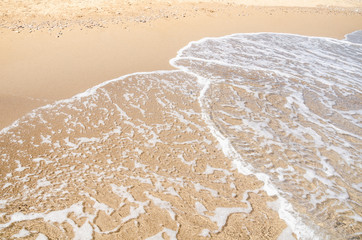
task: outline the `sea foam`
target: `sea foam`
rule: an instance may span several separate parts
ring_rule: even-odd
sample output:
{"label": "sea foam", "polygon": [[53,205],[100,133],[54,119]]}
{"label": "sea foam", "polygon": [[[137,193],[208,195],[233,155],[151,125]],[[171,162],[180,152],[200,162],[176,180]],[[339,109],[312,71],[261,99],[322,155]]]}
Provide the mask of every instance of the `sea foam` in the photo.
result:
{"label": "sea foam", "polygon": [[[21,223],[37,221],[44,225],[52,224],[58,236],[85,239],[106,236],[117,238],[129,236],[131,227],[145,238],[158,239],[167,236],[172,239],[189,237],[191,230],[198,237],[212,237],[230,232],[235,224],[245,238],[250,237],[255,225],[255,219],[267,219],[266,224],[276,224],[280,220],[268,217],[267,210],[253,211],[253,198],[265,199],[268,209],[277,212],[287,226],[280,234],[279,239],[293,239],[293,233],[300,239],[354,238],[361,233],[361,184],[360,179],[362,150],[362,62],[361,30],[347,35],[345,40],[272,33],[237,34],[216,38],[207,38],[191,43],[184,47],[170,63],[179,70],[131,74],[101,84],[73,97],[37,109],[0,131],[2,181],[0,232],[14,232],[7,237],[29,236],[45,239],[54,237],[51,231],[37,231]],[[204,226],[195,226],[195,216]]]}
{"label": "sea foam", "polygon": [[[243,174],[253,174],[265,183],[264,189],[268,194],[279,196],[279,214],[299,238],[306,239],[353,236],[354,227],[360,228],[361,222],[354,216],[360,216],[359,196],[361,192],[353,187],[360,182],[361,163],[362,109],[361,99],[362,63],[361,30],[345,36],[347,41],[333,39],[284,34],[259,33],[255,34],[236,34],[219,38],[207,38],[191,43],[179,51],[177,57],[171,60],[172,65],[197,76],[203,87],[198,100],[203,110],[203,117],[215,137],[219,142],[226,156],[233,160]],[[348,221],[349,227],[345,225]]]}

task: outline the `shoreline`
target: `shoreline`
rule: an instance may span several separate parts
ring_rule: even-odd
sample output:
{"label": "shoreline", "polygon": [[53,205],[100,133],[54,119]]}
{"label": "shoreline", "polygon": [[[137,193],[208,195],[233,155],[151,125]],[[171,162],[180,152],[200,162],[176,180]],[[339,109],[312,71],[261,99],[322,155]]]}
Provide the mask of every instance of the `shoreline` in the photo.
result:
{"label": "shoreline", "polygon": [[[133,77],[137,78],[142,79],[141,75],[144,75],[149,77],[152,78],[151,76],[160,74],[169,75],[171,76],[176,73],[177,72],[176,71],[155,71],[156,72],[146,73],[135,73],[127,76],[123,76],[118,79],[111,80],[103,83],[90,89],[84,93],[71,98],[72,99],[67,99],[70,101],[65,100],[64,102],[60,101],[57,105],[49,106],[49,108],[47,109],[38,109],[33,116],[28,116],[28,119],[25,118],[21,120],[19,125],[14,127],[14,129],[13,130],[7,133],[5,131],[3,136],[9,137],[11,139],[13,134],[25,133],[30,137],[31,136],[35,136],[40,134],[40,138],[38,135],[36,138],[37,139],[42,139],[40,145],[37,141],[39,140],[36,140],[35,139],[34,146],[44,145],[41,147],[46,148],[46,146],[42,143],[49,143],[49,138],[47,137],[44,138],[48,139],[48,140],[44,140],[43,132],[41,131],[37,131],[33,129],[30,129],[33,128],[28,126],[32,126],[36,128],[39,127],[39,129],[43,129],[42,128],[43,123],[49,123],[49,126],[53,126],[48,128],[51,129],[54,127],[53,130],[58,129],[57,126],[60,127],[64,124],[63,123],[63,122],[68,123],[69,119],[66,121],[64,121],[63,117],[67,116],[71,117],[74,116],[69,114],[64,114],[68,112],[64,111],[64,110],[68,110],[72,109],[71,107],[67,106],[67,102],[68,103],[77,109],[77,107],[83,106],[82,103],[83,102],[84,104],[84,101],[88,103],[89,106],[92,105],[92,104],[89,105],[88,100],[86,100],[87,98],[91,101],[95,101],[92,103],[94,104],[95,103],[102,104],[100,105],[107,103],[97,98],[102,96],[100,95],[97,96],[99,97],[93,98],[90,96],[97,95],[96,91],[99,95],[100,94],[103,92],[108,94],[107,92],[114,94],[115,92],[116,96],[119,94],[121,94],[117,97],[112,99],[114,100],[110,102],[116,101],[120,101],[120,97],[118,97],[123,95],[118,91],[121,91],[121,93],[124,88],[130,88],[128,89],[132,91],[124,91],[127,93],[126,96],[129,92],[134,93],[132,92],[137,92],[136,88],[135,88],[139,83],[138,84],[136,80],[135,86],[131,87],[128,85],[132,85],[134,81]],[[240,202],[235,202],[237,203],[231,202],[236,205],[234,206],[232,209],[230,205],[228,210],[227,208],[226,211],[230,211],[227,220],[230,216],[230,220],[228,220],[223,223],[216,221],[217,225],[218,225],[219,229],[217,232],[216,230],[213,232],[205,232],[203,230],[199,236],[205,236],[211,233],[214,234],[215,237],[218,236],[219,232],[221,228],[220,229],[221,224],[224,224],[226,229],[228,226],[229,228],[229,224],[235,224],[239,223],[244,219],[240,217],[241,216],[236,214],[246,213],[250,214],[251,213],[258,213],[259,211],[259,207],[262,206],[263,208],[262,212],[266,211],[265,212],[266,215],[263,216],[267,216],[268,222],[267,226],[271,226],[269,227],[268,228],[268,234],[269,238],[267,239],[276,239],[277,236],[281,236],[282,235],[286,236],[295,237],[295,234],[300,237],[302,233],[302,231],[304,231],[310,228],[307,228],[301,227],[300,223],[298,224],[299,232],[298,229],[294,229],[294,225],[289,225],[289,227],[287,227],[285,226],[285,222],[282,220],[291,219],[290,216],[285,216],[287,215],[282,216],[283,213],[286,213],[282,211],[282,213],[279,211],[275,210],[272,206],[276,207],[276,205],[275,206],[271,203],[275,202],[275,194],[271,193],[276,191],[274,190],[276,189],[270,188],[270,185],[269,185],[264,182],[264,186],[259,188],[259,189],[250,190],[250,187],[255,186],[255,178],[253,181],[253,177],[247,176],[248,174],[245,175],[241,175],[245,178],[246,178],[243,182],[244,185],[246,183],[244,182],[249,182],[248,190],[245,190],[244,188],[244,196],[242,199],[239,197],[238,201],[244,201],[242,202],[251,204],[252,207],[244,208],[242,208],[238,205],[240,205]],[[83,135],[83,133],[73,134],[69,135],[69,133],[65,133],[65,131],[60,131],[59,133],[54,135],[53,137],[55,138],[59,138],[60,137],[58,136],[62,134],[62,138],[61,136],[60,139],[67,139],[65,140],[66,144],[65,145],[57,146],[59,147],[60,155],[63,154],[62,156],[67,156],[68,151],[74,150],[74,151],[80,147],[81,147],[82,151],[79,152],[85,152],[82,150],[87,150],[87,147],[86,147],[82,144],[85,143],[88,141],[94,141],[98,143],[103,143],[104,139],[103,141],[93,140],[96,138],[90,138],[89,134],[87,137],[75,138]],[[205,158],[198,160],[198,164],[202,163],[199,170],[198,168],[199,174],[200,175],[207,175],[212,174],[215,172],[213,171],[218,171],[223,172],[228,176],[232,176],[234,175],[237,180],[238,179],[242,177],[235,172],[234,174],[235,168],[235,165],[236,166],[238,166],[239,165],[235,162],[231,163],[230,161],[229,164],[234,165],[234,167],[230,170],[233,170],[233,172],[231,173],[226,172],[226,173],[223,171],[229,171],[227,170],[221,170],[219,169],[223,169],[218,166],[219,159],[215,157],[216,161],[209,161],[208,158]],[[46,156],[45,160],[42,157],[42,160],[46,161],[50,162],[48,163],[52,163],[55,161],[52,161],[58,159],[59,155],[59,154],[55,155],[50,155],[51,159],[52,160],[47,160],[49,155],[45,154],[47,152],[45,151],[43,152],[44,149],[42,149],[39,154],[42,154],[38,156]],[[246,197],[245,193],[248,194],[252,193],[256,194],[260,194],[260,190],[264,194],[260,196],[261,198],[257,201],[251,200],[249,203],[249,199]],[[28,159],[27,157],[23,157],[25,158],[22,160],[20,165],[18,165],[18,170],[19,168],[23,169],[27,169],[28,168],[33,169],[34,166],[25,161],[22,161]],[[108,115],[100,114],[94,114],[94,120],[92,116],[91,120],[92,119],[96,122],[97,117],[100,117],[101,119],[105,119],[103,118],[105,117],[108,123],[116,122],[117,121],[116,119],[118,118],[113,119],[110,121],[107,120],[111,120],[106,117],[110,115],[106,114]],[[253,220],[254,217],[249,219],[251,219],[251,224],[247,226],[256,227],[258,227],[257,228],[265,226],[266,223],[260,222],[255,223]],[[76,211],[72,209],[75,206],[79,207],[83,204],[79,202],[77,202],[70,207],[60,210],[57,211],[66,211],[64,212],[72,211]],[[198,212],[201,216],[209,216],[207,215],[203,215],[203,210],[200,210],[205,203],[196,202],[196,209],[199,209]],[[108,220],[103,219],[100,220],[95,222],[108,229],[112,227],[106,225],[107,221]],[[63,120],[57,120],[55,122],[53,117],[57,116],[56,112],[62,112],[58,110],[63,109],[63,115],[64,116],[59,117]],[[44,218],[44,221],[47,217],[47,213],[45,213],[45,212],[47,208],[44,208],[39,215],[40,217],[38,218]],[[153,198],[153,196],[148,193],[148,188],[144,188],[139,191],[142,191],[144,193],[146,190],[146,196],[152,200]],[[220,140],[215,136],[213,137],[217,139],[212,140],[213,144],[209,145],[212,146],[216,146],[216,144],[218,141],[220,145],[225,145],[220,142]],[[285,206],[284,199],[277,195],[279,200],[277,200],[282,202],[284,203],[280,205],[284,206],[281,208],[280,206],[278,207],[285,211]],[[103,216],[101,211],[104,209],[100,208],[95,210],[97,210],[97,213],[90,216]],[[216,209],[214,211],[215,217],[218,212],[218,209],[220,210],[220,208],[215,208],[213,205],[214,204],[210,204],[210,208],[209,206],[206,208],[204,209],[209,209],[213,207]],[[142,163],[140,166],[144,166],[152,168],[153,167],[157,166],[157,163],[153,163],[150,165],[143,165],[144,162],[140,162]],[[200,188],[202,189],[210,191],[211,195],[215,197],[214,195],[218,196],[218,193],[214,193],[212,189],[211,190],[208,188]],[[128,102],[126,101],[122,101],[118,104],[123,103],[121,104],[125,105],[120,108],[123,109],[127,108]],[[48,232],[46,232],[46,228],[41,228],[41,230],[38,230],[41,234],[46,233],[47,235],[52,233]],[[15,140],[14,143],[16,144],[10,144],[10,142],[13,142],[13,141],[9,141],[9,145],[8,145],[10,150],[12,148],[16,149],[16,146],[12,146],[17,144]],[[224,230],[221,234],[231,235],[232,234],[232,230],[228,229],[228,230],[224,232]],[[14,233],[16,233],[16,229],[9,229],[7,233],[6,231],[5,234]],[[259,181],[256,182],[258,182],[262,181],[265,177],[266,176],[261,176],[260,173],[258,177]],[[146,151],[146,155],[148,156],[147,158],[141,158],[143,157],[139,158],[143,160],[140,161],[145,161],[149,160],[147,150]],[[234,182],[236,180],[233,178],[232,178],[225,182],[227,183],[225,184]],[[275,211],[273,216],[268,210],[267,212],[267,210],[269,207]],[[101,126],[101,128],[100,128],[96,127],[93,129],[99,129],[96,131],[101,131],[102,136],[104,133]],[[96,107],[98,110],[101,109],[111,109],[111,106],[107,106],[106,104],[107,107],[100,108]],[[149,209],[153,209],[152,211],[155,209],[153,208],[155,207],[151,206],[145,205],[147,206],[147,213]],[[180,229],[178,224],[177,226],[177,230],[173,230],[176,235]],[[162,219],[167,220],[168,217],[167,214],[166,215],[162,215]],[[117,91],[112,90],[112,86],[113,87],[119,85],[121,85],[115,89],[117,89]],[[176,99],[177,104],[183,104],[183,101],[178,100]],[[28,135],[28,132],[26,130],[24,131],[25,128],[35,132],[32,132]],[[72,142],[76,142],[78,140],[77,139],[81,141],[79,142],[78,142],[78,146],[74,146],[77,144],[72,144]],[[135,112],[128,112],[134,114],[136,115],[134,116],[139,116],[136,110]],[[33,158],[33,162],[37,162],[40,161],[39,158],[35,158],[35,161]],[[235,169],[239,169],[238,174],[243,173],[243,171],[240,171],[240,166]],[[83,198],[87,197],[91,197],[89,195],[82,194]],[[130,119],[136,119],[132,117],[128,117],[127,114],[125,115],[121,115],[124,116],[125,116]],[[240,193],[232,196],[234,198],[241,195],[240,194]],[[117,209],[113,207],[118,205],[113,203],[113,205],[110,205],[112,208]],[[258,238],[259,235],[253,235],[254,233],[250,236]],[[169,210],[171,217],[174,216],[171,214],[173,214],[172,210]],[[102,151],[102,157],[107,156],[105,152],[104,154]],[[198,234],[196,233],[201,231],[202,230],[198,230],[198,231],[193,232],[193,234]],[[190,109],[198,109],[197,106],[192,106],[194,107]],[[112,164],[115,162],[111,161],[109,162],[106,163],[108,164]],[[255,233],[256,234],[263,234],[263,231]],[[199,187],[195,187],[197,192],[199,192]],[[278,218],[275,214],[277,212],[279,212],[279,216]],[[187,234],[182,236],[188,236],[186,230],[186,233],[182,232],[182,234]],[[174,95],[172,90],[170,91],[171,95],[168,96],[170,96]],[[210,126],[210,123],[207,123],[207,121],[204,122],[206,122],[206,126]],[[94,148],[97,149],[104,149],[104,146],[103,146],[99,148]],[[231,160],[233,158],[227,158],[227,156],[226,155],[226,160]],[[87,159],[86,163],[92,162],[91,161],[91,160]],[[141,84],[141,86],[149,86],[146,84]],[[208,156],[212,155],[212,151],[210,151]],[[42,168],[47,168],[47,166],[39,166]],[[189,190],[189,189],[193,187],[188,186],[188,188],[184,188]],[[27,147],[25,145],[24,149],[28,151]],[[177,166],[177,169],[181,169],[181,166]],[[189,165],[189,163],[190,162],[186,161],[186,165]],[[139,168],[138,164],[137,167],[135,163],[135,167],[133,168]],[[149,97],[154,96],[154,94],[150,94]],[[9,225],[5,224],[4,224],[2,225],[7,227]],[[29,223],[29,226],[27,226],[27,229],[31,228]],[[275,221],[274,223],[270,223],[271,220]],[[114,143],[114,141],[110,141],[110,144]],[[229,194],[230,192],[225,190],[225,192]],[[96,90],[103,89],[103,91],[98,91]],[[118,136],[123,135],[121,134],[115,134]],[[118,192],[115,190],[111,190],[116,193]],[[125,195],[120,194],[119,196],[121,197]],[[193,206],[192,202],[188,205]],[[177,71],[178,74],[179,73],[183,72],[181,71]],[[119,80],[122,79],[125,81],[116,81]],[[144,91],[141,91],[141,94],[144,94]],[[177,109],[177,107],[173,107],[172,109]],[[74,113],[76,117],[78,114],[78,113]],[[169,118],[167,122],[172,121]],[[211,167],[207,164],[212,164],[212,167]],[[92,200],[93,201],[98,201],[93,198]],[[25,217],[31,216],[30,214],[24,216],[27,216]],[[214,202],[210,200],[209,200],[209,203]],[[70,166],[73,166],[74,162],[73,164],[72,162]],[[157,167],[155,171],[159,171]],[[269,194],[267,195],[265,195],[264,192],[267,193]],[[96,204],[92,207],[96,208]],[[252,211],[253,209],[257,209],[256,211]],[[236,216],[237,216],[240,218],[235,219]],[[156,230],[152,230],[153,232],[157,232]],[[266,203],[266,206],[263,206],[264,203]],[[149,236],[149,233],[147,233],[146,236]],[[103,120],[100,122],[103,122],[103,123],[100,124],[104,124],[104,123]],[[111,146],[106,144],[104,145],[110,147],[108,146]],[[220,151],[218,152],[221,152],[219,148],[216,148]],[[109,166],[104,163],[105,165],[102,166]],[[171,228],[168,229],[174,229],[175,227]],[[153,154],[151,158],[152,160],[153,158]],[[169,161],[165,161],[166,164]],[[202,165],[206,164],[206,167]],[[206,170],[203,170],[203,168],[206,168]],[[5,193],[8,194],[12,192],[10,192]],[[112,210],[106,210],[109,212]],[[161,216],[161,212],[156,214],[160,214]],[[210,218],[211,220],[216,218]],[[308,235],[309,233],[308,233],[303,233]],[[222,237],[226,235],[220,235]],[[195,102],[196,101],[193,101],[193,105]],[[163,209],[162,205],[160,208]],[[182,223],[182,225],[185,224],[187,223]],[[311,234],[313,235],[315,233],[310,233]],[[168,87],[164,89],[168,89],[169,85]],[[198,88],[194,89],[192,90],[198,90],[196,89]],[[70,149],[65,148],[67,147],[70,148]],[[167,167],[163,169],[168,169]],[[25,179],[26,177],[28,175],[25,175]],[[39,184],[39,179],[38,181],[38,186]],[[114,185],[111,186],[113,186],[112,189],[114,188]],[[87,223],[85,223],[86,225],[84,226],[87,226]],[[223,150],[223,151],[225,155],[224,149]],[[147,77],[144,79],[148,79]],[[128,78],[128,82],[127,84],[127,80]],[[125,97],[126,99],[129,97]],[[138,106],[134,105],[132,106],[136,106],[136,107]],[[157,109],[156,107],[156,111],[157,113]],[[50,113],[49,115],[46,113]],[[121,129],[125,129],[127,128],[123,128]],[[23,136],[25,135],[21,135],[19,136]],[[5,141],[5,145],[7,145],[6,143]],[[95,153],[93,154],[97,154],[99,153]],[[5,186],[9,186],[11,185],[7,185]],[[120,205],[118,206],[122,206],[124,205]],[[82,212],[82,214],[86,214],[84,213]],[[303,222],[303,221],[299,219],[299,220]],[[109,95],[106,96],[110,97]],[[115,103],[116,105],[117,106],[117,103]],[[185,106],[188,105],[187,103]],[[113,131],[110,132],[114,133]],[[210,132],[209,134],[206,135],[210,135]],[[157,146],[156,149],[158,150]],[[182,163],[185,163],[185,159],[184,162]],[[225,161],[225,162],[226,163],[228,161]],[[27,121],[31,120],[30,121],[30,122]],[[99,124],[100,121],[98,121]],[[178,121],[174,122],[177,123],[177,122]],[[36,123],[37,122],[37,124],[33,124]],[[30,124],[30,125],[28,124],[29,122]],[[119,125],[117,124],[116,124],[117,126]],[[206,132],[203,133],[206,134]],[[71,138],[68,137],[71,136]],[[63,161],[65,160],[63,159],[62,159]],[[145,171],[146,173],[148,172],[146,171]],[[172,174],[169,175],[172,176]],[[276,204],[278,205],[279,204],[275,203]],[[197,207],[198,205],[199,207],[199,208]],[[212,212],[211,209],[210,212]],[[172,219],[175,220],[175,218]],[[241,225],[237,226],[240,227],[240,226]],[[35,230],[34,233],[36,233]],[[78,234],[76,233],[75,233],[76,235]],[[101,238],[102,237],[98,236],[99,237]],[[190,77],[192,76],[191,74]],[[139,88],[138,91],[140,90]],[[144,108],[147,109],[149,108]],[[109,128],[104,128],[107,129]],[[171,138],[166,138],[169,139]],[[65,165],[68,166],[70,165]],[[207,170],[210,169],[212,170]],[[20,170],[23,171],[25,170]],[[110,170],[113,171],[115,170]],[[205,183],[207,182],[206,180]],[[40,185],[42,184],[41,182]],[[234,214],[236,215],[231,215]],[[141,225],[142,227],[142,222]],[[97,235],[95,235],[96,236],[97,238]],[[113,80],[113,84],[112,82]]]}
{"label": "shoreline", "polygon": [[[324,7],[263,7],[213,2],[146,2],[128,1],[124,5],[129,11],[120,16],[128,20],[114,23],[112,4],[121,4],[114,1],[108,6],[95,1],[72,2],[73,8],[61,10],[62,1],[57,0],[39,1],[42,8],[34,9],[33,0],[26,0],[19,13],[30,25],[20,22],[14,27],[0,28],[0,90],[0,135],[1,163],[0,236],[7,238],[21,237],[102,239],[109,238],[125,239],[146,238],[186,239],[191,236],[195,239],[280,239],[315,238],[337,234],[343,236],[360,232],[353,219],[330,217],[335,209],[327,200],[321,202],[331,209],[325,222],[323,215],[312,225],[305,209],[313,204],[314,194],[323,197],[319,191],[319,181],[329,187],[315,175],[330,180],[329,169],[344,167],[337,153],[325,152],[318,144],[318,137],[332,140],[324,145],[332,144],[337,135],[314,126],[313,118],[309,126],[302,121],[312,116],[293,104],[302,103],[313,112],[319,106],[312,92],[303,91],[305,85],[322,89],[313,79],[313,75],[304,75],[312,81],[297,81],[299,73],[319,72],[335,85],[344,80],[339,66],[357,66],[358,58],[347,58],[360,50],[348,45],[333,53],[328,63],[328,50],[339,48],[319,42],[340,42],[322,38],[343,39],[345,35],[362,28],[362,13],[356,8]],[[242,45],[234,45],[235,38],[217,43],[208,40],[234,34],[264,32],[313,36],[321,39],[287,36],[245,37]],[[272,75],[261,75],[261,81],[247,70],[250,66],[267,70],[295,69],[291,79],[275,78],[271,88]],[[42,21],[52,17],[50,29],[35,25],[29,19]],[[84,23],[83,16],[78,18],[76,9],[82,9],[94,20]],[[227,85],[235,72],[245,85]],[[309,49],[319,56],[327,56],[310,63]],[[282,61],[274,60],[281,47],[286,53]],[[293,202],[292,195],[304,199],[306,191],[311,200]],[[25,8],[38,12],[40,16],[30,16]],[[346,178],[346,182],[356,183],[354,176]],[[283,84],[290,84],[294,87],[283,91]],[[47,2],[57,5],[47,9]],[[225,64],[215,64],[224,57]],[[353,61],[340,61],[335,56]],[[359,198],[351,194],[350,201]],[[227,67],[233,63],[240,68]],[[223,80],[220,84],[212,79]],[[318,0],[317,4],[329,1]]]}
{"label": "shoreline", "polygon": [[[25,114],[16,119],[6,126],[2,127],[0,122],[0,134],[6,133],[7,130],[17,126],[17,120],[22,119],[20,118],[35,110],[55,106],[56,104],[63,103],[86,96],[91,95],[93,91],[104,86],[113,82],[119,81],[123,79],[137,75],[145,75],[157,73],[177,72],[181,72],[185,71],[174,66],[173,67],[172,61],[178,54],[179,52],[193,42],[197,42],[201,41],[205,39],[210,39],[231,36],[240,33],[231,33],[231,34],[216,36],[208,37],[204,37],[199,39],[193,40],[186,44],[177,51],[174,57],[171,57],[168,62],[168,66],[161,69],[152,70],[138,71],[128,73],[109,79],[100,82],[95,85],[91,86],[83,91],[74,94],[69,97],[51,100],[41,99],[29,97],[15,96],[10,96],[10,98],[14,98],[16,102],[20,99],[24,99],[31,104],[35,105],[35,107],[31,108],[28,112],[22,111],[24,109],[15,109]],[[307,36],[302,34],[294,33],[265,32],[247,32],[253,34],[272,33],[293,35],[302,36]],[[339,38],[320,36],[316,36],[312,35],[309,37],[337,39],[341,40],[345,38],[346,35],[353,32],[349,32],[345,34],[344,33],[343,38]],[[34,104],[34,102],[38,102],[39,105]],[[0,97],[4,97],[4,95],[0,95]]]}
{"label": "shoreline", "polygon": [[[169,60],[175,56],[177,51],[192,41],[207,37],[217,37],[237,33],[264,32],[274,32],[329,37],[341,39],[346,34],[362,28],[362,13],[347,10],[332,10],[328,8],[272,7],[240,6],[213,3],[209,5],[205,3],[205,8],[195,13],[195,4],[183,5],[182,12],[186,12],[186,17],[158,18],[146,23],[134,21],[137,17],[121,24],[109,24],[104,27],[89,28],[85,27],[67,27],[57,33],[59,29],[49,32],[44,29],[30,32],[24,31],[17,33],[10,29],[1,28],[0,49],[3,54],[0,58],[0,100],[0,112],[5,114],[1,114],[0,123],[0,128],[5,127],[34,108],[62,99],[68,98],[102,82],[135,72],[145,72],[157,70],[168,70],[173,68],[169,65]],[[187,10],[193,14],[187,15]],[[213,12],[213,8],[218,10]],[[38,100],[28,100],[32,98]],[[147,36],[147,42],[144,37]]]}

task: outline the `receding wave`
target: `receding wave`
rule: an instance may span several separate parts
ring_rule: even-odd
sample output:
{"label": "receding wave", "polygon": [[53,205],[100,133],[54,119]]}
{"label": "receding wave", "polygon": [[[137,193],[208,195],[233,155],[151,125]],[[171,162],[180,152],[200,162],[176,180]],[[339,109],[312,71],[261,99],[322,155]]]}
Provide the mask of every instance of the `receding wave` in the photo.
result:
{"label": "receding wave", "polygon": [[293,207],[305,220],[319,226],[323,236],[346,237],[361,231],[361,168],[362,130],[361,126],[362,108],[362,46],[332,39],[307,37],[283,34],[261,34],[238,34],[221,38],[207,39],[192,43],[180,52],[178,58],[174,59],[174,64],[204,79],[207,85],[201,104],[219,133],[230,142],[230,146],[239,154],[239,160],[253,172],[266,174],[279,193],[291,203]]}
{"label": "receding wave", "polygon": [[362,46],[359,42],[358,31],[341,40],[285,34],[260,33],[256,34],[238,34],[217,38],[207,38],[188,44],[170,63],[180,70],[132,74],[102,84],[74,97],[35,110],[1,131],[0,140],[1,171],[0,236],[4,238],[19,237],[93,239],[103,238],[182,239],[192,238],[247,239],[275,238],[327,239],[356,239],[361,237],[362,227],[361,187],[362,111]]}

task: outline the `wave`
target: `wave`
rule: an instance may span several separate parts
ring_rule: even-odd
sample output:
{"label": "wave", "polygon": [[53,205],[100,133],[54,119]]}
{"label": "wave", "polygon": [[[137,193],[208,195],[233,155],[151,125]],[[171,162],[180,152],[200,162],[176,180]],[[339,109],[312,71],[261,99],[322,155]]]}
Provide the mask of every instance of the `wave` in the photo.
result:
{"label": "wave", "polygon": [[[360,181],[362,138],[362,73],[360,31],[345,36],[346,40],[274,33],[237,34],[216,38],[208,38],[189,43],[169,63],[180,70],[130,74],[101,84],[73,97],[35,110],[0,132],[2,190],[0,231],[10,232],[25,222],[42,221],[42,229],[27,233],[51,235],[45,224],[55,225],[56,236],[67,236],[66,227],[72,229],[73,237],[85,239],[114,234],[127,234],[126,227],[134,221],[135,226],[152,226],[155,238],[166,235],[173,239],[197,234],[202,237],[224,236],[230,227],[238,226],[244,237],[256,237],[263,232],[250,232],[261,213],[271,217],[275,210],[288,227],[282,232],[273,232],[283,238],[292,238],[292,232],[300,239],[353,238],[361,236],[361,185]],[[204,225],[191,231],[194,221],[187,211],[204,220]],[[265,203],[263,210],[256,211],[255,199]],[[269,226],[281,224],[278,219],[267,217]],[[145,237],[153,235],[137,232]],[[157,221],[149,222],[157,216]]]}

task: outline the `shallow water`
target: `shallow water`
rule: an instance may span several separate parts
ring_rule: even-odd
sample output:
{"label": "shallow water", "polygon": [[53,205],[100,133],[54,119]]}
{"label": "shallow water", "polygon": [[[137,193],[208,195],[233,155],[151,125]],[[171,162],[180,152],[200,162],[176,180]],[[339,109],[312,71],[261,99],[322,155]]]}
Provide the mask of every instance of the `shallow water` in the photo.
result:
{"label": "shallow water", "polygon": [[[242,165],[253,173],[265,173],[280,195],[293,205],[294,210],[311,226],[316,225],[321,228],[316,230],[321,235],[345,238],[361,231],[361,164],[362,130],[361,126],[362,108],[362,45],[324,38],[315,38],[283,34],[261,34],[238,34],[222,38],[202,40],[191,44],[179,53],[179,58],[174,60],[174,64],[203,78],[208,85],[202,98],[203,106],[214,128],[231,143],[227,146],[237,153]],[[356,32],[346,38],[358,42],[360,32]]]}
{"label": "shallow water", "polygon": [[[252,232],[253,223],[261,212],[267,216],[265,224],[277,225],[279,220],[271,215],[275,212],[288,226],[281,236],[291,238],[290,230],[300,239],[359,239],[362,231],[362,181],[361,177],[362,137],[362,51],[360,31],[347,35],[345,40],[270,33],[238,34],[217,38],[207,38],[190,44],[179,51],[177,57],[171,60],[171,64],[180,70],[148,73],[137,73],[104,83],[72,98],[36,110],[2,131],[0,142],[2,187],[0,228],[2,232],[17,231],[27,222],[42,221],[42,225],[51,224],[58,235],[69,236],[68,232],[73,232],[73,237],[83,239],[127,233],[128,225],[136,226],[139,236],[180,238],[192,235],[191,230],[199,233],[198,237],[220,237],[233,223],[238,229],[246,227],[239,236],[256,238],[264,231]],[[51,234],[43,227],[31,230],[26,224],[29,234]],[[264,209],[255,211],[254,199],[259,199],[269,206]],[[195,231],[195,221],[187,212],[205,220]],[[137,224],[146,228],[141,231]]]}

